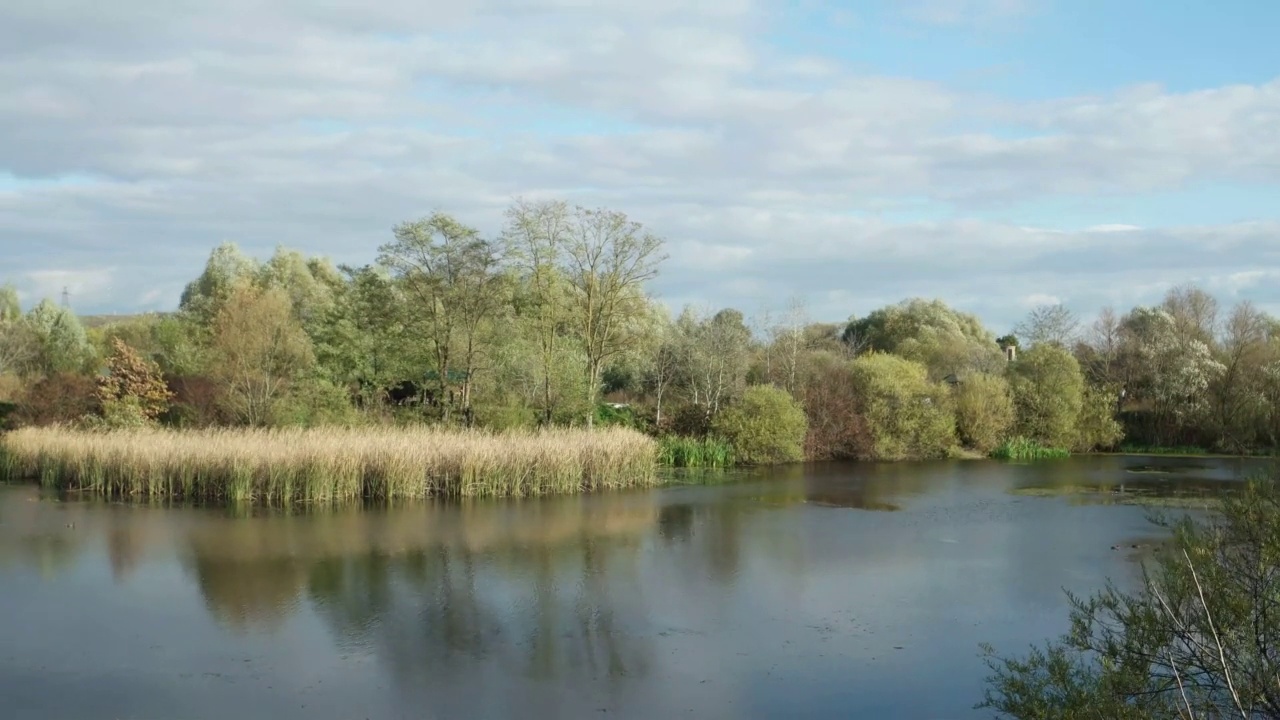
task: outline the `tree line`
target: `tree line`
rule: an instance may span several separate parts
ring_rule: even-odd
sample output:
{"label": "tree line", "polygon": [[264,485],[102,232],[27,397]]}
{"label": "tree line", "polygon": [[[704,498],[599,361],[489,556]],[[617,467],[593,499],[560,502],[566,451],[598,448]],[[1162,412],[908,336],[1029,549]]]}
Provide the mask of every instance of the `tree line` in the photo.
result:
{"label": "tree line", "polygon": [[[1015,437],[1077,452],[1116,448],[1123,444],[1249,452],[1276,447],[1280,439],[1280,322],[1245,301],[1227,309],[1198,287],[1176,287],[1157,305],[1102,312],[1084,321],[1060,305],[1038,308],[1000,337],[975,317],[936,300],[910,299],[840,323],[810,322],[801,303],[750,319],[732,307],[710,312],[688,307],[674,317],[648,291],[666,257],[663,239],[617,210],[518,200],[508,208],[503,229],[491,238],[442,211],[395,227],[371,264],[344,267],[282,247],[264,261],[246,256],[232,243],[214,248],[201,274],[186,286],[176,311],[85,325],[73,312],[46,299],[24,312],[12,287],[0,291],[0,398],[7,425],[83,422],[112,426],[157,422],[179,427],[316,425],[411,421],[503,429],[543,426],[626,424],[660,435],[701,436],[736,432],[738,442],[762,442],[774,426],[790,446],[777,457],[897,459],[946,456],[966,449],[986,453]],[[746,423],[724,421],[723,413],[746,402],[770,410]]]}

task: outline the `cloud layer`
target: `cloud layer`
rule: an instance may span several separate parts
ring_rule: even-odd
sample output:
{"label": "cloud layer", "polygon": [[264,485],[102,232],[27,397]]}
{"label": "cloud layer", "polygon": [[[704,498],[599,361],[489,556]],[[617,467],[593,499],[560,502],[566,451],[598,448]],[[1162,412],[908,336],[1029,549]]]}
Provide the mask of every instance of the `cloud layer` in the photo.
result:
{"label": "cloud layer", "polygon": [[[939,296],[983,314],[995,325],[1012,324],[1035,296],[1058,297],[1080,308],[1150,300],[1169,285],[1194,279],[1234,296],[1279,302],[1270,279],[1280,267],[1280,237],[1275,214],[1228,226],[1070,229],[1047,221],[1035,229],[1001,218],[1005,210],[1063,198],[1085,203],[1213,184],[1280,185],[1280,80],[1175,93],[1154,85],[1046,100],[1020,100],[959,90],[930,79],[881,74],[775,40],[789,6],[752,0],[593,2],[582,0],[488,0],[463,4],[398,1],[168,3],[17,0],[0,9],[0,245],[8,274],[33,298],[77,281],[77,308],[116,311],[172,306],[213,245],[227,239],[264,255],[278,242],[350,262],[369,262],[394,223],[440,208],[491,231],[514,196],[556,196],[619,208],[669,238],[671,258],[656,289],[672,304],[736,305],[748,312],[804,295],[815,317],[839,319],[909,295]],[[961,28],[1017,20],[1041,5],[1027,0],[936,0],[901,4],[899,22]]]}

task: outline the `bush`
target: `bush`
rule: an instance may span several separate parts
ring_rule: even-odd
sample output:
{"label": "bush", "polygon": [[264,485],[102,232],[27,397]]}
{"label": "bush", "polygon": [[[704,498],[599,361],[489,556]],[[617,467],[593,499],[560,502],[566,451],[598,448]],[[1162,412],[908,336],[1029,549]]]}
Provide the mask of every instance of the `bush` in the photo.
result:
{"label": "bush", "polygon": [[712,432],[732,445],[736,460],[741,463],[757,465],[800,461],[804,459],[803,445],[808,423],[802,408],[789,394],[780,388],[758,384],[747,389],[737,403],[723,410],[712,422]]}
{"label": "bush", "polygon": [[94,381],[87,377],[72,373],[59,373],[47,377],[34,384],[25,393],[13,420],[19,425],[38,426],[78,422],[87,415],[98,413],[99,408]]}
{"label": "bush", "polygon": [[946,457],[956,440],[955,421],[949,389],[942,384],[929,381],[925,365],[884,353],[870,353],[852,361],[853,381],[863,415],[870,429],[873,441],[869,459],[891,460]]}
{"label": "bush", "polygon": [[859,404],[850,364],[847,360],[831,353],[822,353],[814,356],[803,372],[798,393],[809,423],[805,441],[805,456],[812,460],[829,460],[850,459],[869,456],[872,452],[873,440],[866,422],[859,411]]}
{"label": "bush", "polygon": [[1280,590],[1280,574],[1274,571],[1280,552],[1280,488],[1275,476],[1249,481],[1242,493],[1222,496],[1221,508],[1205,521],[1185,516],[1173,526],[1173,542],[1143,568],[1143,581],[1133,593],[1122,592],[1112,584],[1086,600],[1070,595],[1070,630],[1054,643],[1034,648],[1025,658],[999,658],[992,647],[984,646],[991,674],[982,707],[1022,720],[1049,718],[1276,718],[1280,717],[1280,638],[1273,623]]}
{"label": "bush", "polygon": [[990,452],[1004,441],[1015,420],[1016,414],[1013,399],[1008,383],[1001,376],[978,373],[965,378],[955,390],[954,394],[958,435],[965,446],[984,453]]}
{"label": "bush", "polygon": [[1116,417],[1116,394],[1097,387],[1090,386],[1085,389],[1076,425],[1076,438],[1073,449],[1079,452],[1089,452],[1099,449],[1113,449],[1124,437],[1123,429]]}

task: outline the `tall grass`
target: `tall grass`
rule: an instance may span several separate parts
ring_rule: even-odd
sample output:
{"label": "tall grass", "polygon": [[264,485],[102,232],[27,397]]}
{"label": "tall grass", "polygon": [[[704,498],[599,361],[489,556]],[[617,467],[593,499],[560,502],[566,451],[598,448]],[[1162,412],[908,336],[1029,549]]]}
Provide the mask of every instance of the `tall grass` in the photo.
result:
{"label": "tall grass", "polygon": [[524,496],[650,485],[656,483],[656,442],[640,433],[624,429],[492,433],[421,428],[172,431],[151,429],[92,433],[62,428],[25,428],[0,438],[0,479],[38,479],[43,485],[57,489],[93,491],[110,496],[166,497],[237,502],[322,502],[359,498],[417,498],[431,496]]}
{"label": "tall grass", "polygon": [[669,467],[719,469],[728,467],[734,463],[733,447],[728,443],[715,438],[697,438],[668,436],[661,439],[658,444],[658,463]]}
{"label": "tall grass", "polygon": [[1070,457],[1070,452],[1066,449],[1046,447],[1034,440],[1022,437],[1017,437],[1008,440],[991,452],[991,457],[996,459],[1021,461],[1047,459],[1058,459]]}

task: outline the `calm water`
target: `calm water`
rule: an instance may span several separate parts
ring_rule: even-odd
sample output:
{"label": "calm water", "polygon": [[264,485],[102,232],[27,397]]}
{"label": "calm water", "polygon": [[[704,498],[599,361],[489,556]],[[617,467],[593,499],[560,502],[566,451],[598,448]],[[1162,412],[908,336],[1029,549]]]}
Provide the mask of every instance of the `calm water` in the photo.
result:
{"label": "calm water", "polygon": [[6,718],[185,720],[200,718],[775,718],[973,718],[986,672],[977,653],[983,640],[1015,652],[1065,630],[1064,588],[1087,593],[1109,576],[1132,582],[1143,544],[1156,537],[1142,507],[1017,494],[1015,488],[1109,484],[1132,490],[1222,486],[1252,467],[1241,461],[1193,461],[1097,457],[1028,465],[975,462],[795,467],[752,474],[736,484],[536,501],[416,504],[386,509],[294,514],[138,506],[43,497],[30,486],[0,486],[0,693]]}

